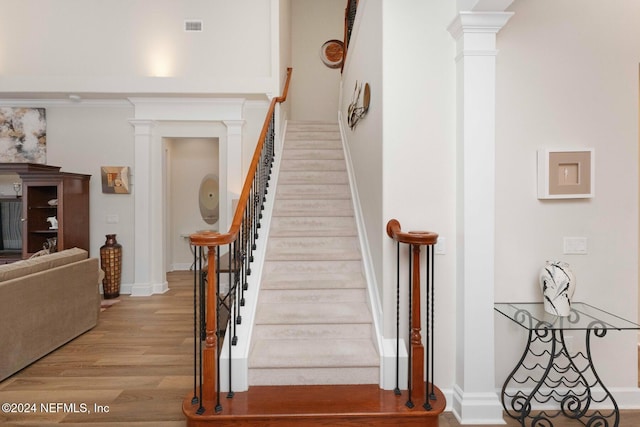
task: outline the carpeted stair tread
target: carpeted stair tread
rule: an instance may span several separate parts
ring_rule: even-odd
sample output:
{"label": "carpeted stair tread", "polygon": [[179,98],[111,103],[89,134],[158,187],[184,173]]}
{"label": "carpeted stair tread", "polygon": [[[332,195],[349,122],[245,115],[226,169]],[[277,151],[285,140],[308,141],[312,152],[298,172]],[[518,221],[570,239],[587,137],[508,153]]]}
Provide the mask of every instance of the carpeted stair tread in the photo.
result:
{"label": "carpeted stair tread", "polygon": [[292,199],[350,199],[351,197],[350,189],[348,185],[340,184],[279,184],[276,193],[279,200]]}
{"label": "carpeted stair tread", "polygon": [[346,171],[294,171],[281,171],[279,174],[279,185],[286,184],[314,184],[318,185],[327,184],[348,184],[348,176]]}
{"label": "carpeted stair tread", "polygon": [[333,217],[329,216],[321,217],[273,217],[271,221],[270,236],[276,237],[299,236],[315,237],[328,236],[357,236],[357,230],[355,222],[352,217],[347,216],[343,217]]}
{"label": "carpeted stair tread", "polygon": [[370,338],[372,333],[371,323],[330,324],[323,323],[311,324],[289,325],[285,328],[280,325],[263,324],[254,326],[255,336],[261,340],[304,339],[311,339],[315,340],[322,339],[357,339]]}
{"label": "carpeted stair tread", "polygon": [[353,217],[354,212],[351,200],[305,199],[299,200],[275,200],[273,211],[273,216],[301,216],[305,217],[314,216],[342,216]]}
{"label": "carpeted stair tread", "polygon": [[319,141],[331,141],[335,145],[341,146],[340,138],[341,138],[340,132],[336,130],[324,130],[320,131],[308,130],[303,131],[294,131],[288,132],[286,137],[285,148],[290,147],[286,144],[294,144],[299,141],[302,141],[306,143],[313,143]]}
{"label": "carpeted stair tread", "polygon": [[371,321],[371,315],[365,302],[357,303],[353,302],[335,303],[298,303],[294,304],[282,303],[260,303],[256,313],[256,324],[287,325],[324,323],[329,324],[352,323],[363,323]]}
{"label": "carpeted stair tread", "polygon": [[346,171],[345,161],[337,159],[283,159],[281,162],[280,170],[283,171]]}
{"label": "carpeted stair tread", "polygon": [[379,362],[376,351],[370,339],[333,340],[294,339],[290,340],[257,340],[251,354],[256,354],[251,359],[249,366],[253,368],[297,368],[301,367],[308,368],[339,367],[360,367],[377,366]]}
{"label": "carpeted stair tread", "polygon": [[249,381],[250,385],[327,384],[379,384],[379,358],[373,335],[373,321],[368,302],[367,287],[362,268],[362,259],[349,182],[339,129],[335,123],[315,122],[288,122],[266,250],[249,359]]}
{"label": "carpeted stair tread", "polygon": [[366,293],[364,288],[357,288],[347,289],[337,292],[331,289],[299,288],[301,289],[277,290],[265,290],[261,295],[261,303],[268,304],[325,304],[346,303],[353,302],[358,303],[366,300]]}
{"label": "carpeted stair tread", "polygon": [[354,237],[333,236],[335,237],[270,237],[267,244],[266,260],[346,260],[357,260],[361,259],[358,239]]}
{"label": "carpeted stair tread", "polygon": [[318,149],[307,148],[303,149],[287,149],[282,154],[282,160],[307,160],[311,159],[324,160],[340,160],[344,159],[344,153],[342,149],[326,149],[328,148]]}

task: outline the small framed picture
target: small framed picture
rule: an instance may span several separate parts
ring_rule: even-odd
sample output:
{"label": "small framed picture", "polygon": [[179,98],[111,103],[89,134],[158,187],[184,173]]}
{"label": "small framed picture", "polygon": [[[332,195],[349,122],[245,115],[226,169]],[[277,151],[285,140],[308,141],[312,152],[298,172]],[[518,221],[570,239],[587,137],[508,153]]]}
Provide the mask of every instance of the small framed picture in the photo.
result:
{"label": "small framed picture", "polygon": [[115,166],[101,166],[102,188],[102,193],[125,194],[130,194],[129,183],[129,167]]}
{"label": "small framed picture", "polygon": [[560,149],[556,150],[542,149],[538,151],[538,199],[555,199],[588,198],[594,198],[595,168],[594,149],[589,148],[583,149]]}

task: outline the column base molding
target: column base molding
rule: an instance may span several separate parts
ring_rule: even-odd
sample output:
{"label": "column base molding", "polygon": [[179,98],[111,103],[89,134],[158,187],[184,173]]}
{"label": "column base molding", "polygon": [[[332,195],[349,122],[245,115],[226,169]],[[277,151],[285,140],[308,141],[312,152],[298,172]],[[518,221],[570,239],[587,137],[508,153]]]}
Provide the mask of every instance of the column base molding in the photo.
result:
{"label": "column base molding", "polygon": [[496,392],[465,393],[458,385],[454,385],[451,408],[452,412],[461,424],[492,425],[506,424],[503,418],[503,409]]}

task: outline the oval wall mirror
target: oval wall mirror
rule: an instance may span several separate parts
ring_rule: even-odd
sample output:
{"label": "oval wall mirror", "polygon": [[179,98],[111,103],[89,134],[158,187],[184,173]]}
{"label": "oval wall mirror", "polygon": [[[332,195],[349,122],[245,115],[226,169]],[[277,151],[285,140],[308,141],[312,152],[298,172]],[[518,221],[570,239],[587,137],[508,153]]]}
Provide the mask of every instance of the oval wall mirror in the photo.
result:
{"label": "oval wall mirror", "polygon": [[201,181],[199,192],[199,208],[202,219],[208,224],[215,224],[219,219],[219,184],[218,177],[214,174],[207,174]]}

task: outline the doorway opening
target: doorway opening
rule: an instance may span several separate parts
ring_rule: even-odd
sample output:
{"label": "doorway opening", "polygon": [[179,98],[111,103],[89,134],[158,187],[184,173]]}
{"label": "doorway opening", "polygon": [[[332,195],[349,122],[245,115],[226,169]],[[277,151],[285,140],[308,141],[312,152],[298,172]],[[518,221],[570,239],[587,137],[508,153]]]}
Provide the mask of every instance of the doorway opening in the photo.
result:
{"label": "doorway opening", "polygon": [[[209,188],[212,176],[216,177],[220,176],[220,154],[219,139],[215,137],[197,138],[163,138],[165,153],[166,205],[165,260],[166,271],[190,270],[193,265],[193,253],[189,243],[189,235],[201,230],[209,230],[218,231],[220,222],[218,213],[212,213],[220,208],[217,202],[220,192],[219,179],[216,184],[219,188]],[[207,213],[203,214],[202,208],[203,202],[206,209]],[[204,187],[206,194],[201,194]],[[205,178],[207,185],[203,186]]]}

